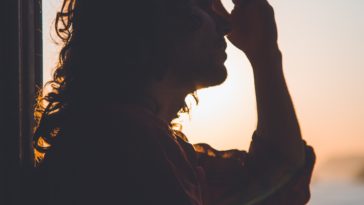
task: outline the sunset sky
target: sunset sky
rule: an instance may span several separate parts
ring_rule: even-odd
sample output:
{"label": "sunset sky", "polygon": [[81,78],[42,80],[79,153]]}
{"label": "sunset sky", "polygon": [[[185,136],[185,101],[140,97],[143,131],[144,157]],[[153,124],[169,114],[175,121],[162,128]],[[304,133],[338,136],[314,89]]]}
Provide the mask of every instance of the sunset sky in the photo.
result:
{"label": "sunset sky", "polygon": [[[318,166],[327,159],[338,156],[364,155],[364,11],[364,0],[271,0],[270,2],[275,9],[279,33],[279,44],[283,53],[285,74],[289,89],[294,102],[300,123],[304,139],[315,148],[318,158]],[[257,122],[252,70],[244,54],[230,44],[227,49],[228,57],[226,64],[229,76],[227,80],[223,85],[198,92],[200,104],[192,110],[191,119],[183,119],[184,130],[191,142],[206,142],[218,149],[247,149]],[[49,79],[51,70],[56,62],[57,48],[50,39],[50,28],[55,16],[55,9],[58,9],[60,0],[43,1],[44,25],[43,31],[44,45],[44,78]],[[231,1],[222,1],[229,10],[233,7]]]}

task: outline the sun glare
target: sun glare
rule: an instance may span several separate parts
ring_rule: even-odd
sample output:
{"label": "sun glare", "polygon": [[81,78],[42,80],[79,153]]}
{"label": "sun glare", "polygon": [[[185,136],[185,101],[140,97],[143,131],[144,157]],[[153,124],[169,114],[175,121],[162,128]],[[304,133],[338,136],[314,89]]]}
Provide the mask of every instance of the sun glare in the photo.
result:
{"label": "sun glare", "polygon": [[[318,156],[318,164],[333,156],[347,154],[363,155],[363,136],[364,102],[363,87],[364,65],[362,59],[364,29],[362,6],[338,1],[320,1],[308,0],[303,2],[291,0],[289,1],[270,1],[275,10],[279,35],[279,44],[283,53],[285,77],[298,115],[303,135],[309,144],[313,145]],[[192,143],[205,142],[217,149],[230,149],[235,148],[247,150],[257,122],[253,76],[251,66],[241,51],[228,44],[227,52],[228,58],[225,64],[228,71],[228,78],[222,85],[198,91],[199,104],[192,107],[191,115],[181,117],[182,130]],[[56,64],[59,48],[54,43],[51,37],[55,15],[61,1],[43,1],[43,39],[44,51],[43,55],[44,81],[50,80],[51,72]],[[222,1],[229,11],[233,6],[231,1]]]}

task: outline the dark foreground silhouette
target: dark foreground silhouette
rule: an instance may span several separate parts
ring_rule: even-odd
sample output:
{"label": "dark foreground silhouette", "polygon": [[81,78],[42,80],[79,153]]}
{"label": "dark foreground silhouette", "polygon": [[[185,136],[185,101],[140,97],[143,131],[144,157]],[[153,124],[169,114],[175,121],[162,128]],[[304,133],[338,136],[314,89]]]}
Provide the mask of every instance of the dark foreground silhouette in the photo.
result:
{"label": "dark foreground silhouette", "polygon": [[[34,136],[34,147],[38,170],[36,183],[40,188],[37,202],[45,204],[148,204],[219,205],[252,204],[297,205],[307,203],[310,197],[309,185],[315,159],[313,149],[304,142],[285,81],[282,66],[282,56],[277,44],[277,33],[273,10],[266,0],[236,0],[234,10],[229,14],[218,0],[148,0],[123,2],[87,0],[64,0],[62,10],[58,14],[55,24],[57,33],[64,43],[53,79],[47,84],[54,89],[39,98],[35,112],[37,127]],[[224,65],[226,58],[224,36],[247,56],[253,68],[257,100],[258,124],[253,134],[251,146],[247,152],[238,150],[218,151],[206,144],[191,145],[187,139],[171,122],[181,112],[189,112],[184,100],[188,94],[193,94],[196,90],[221,84],[226,79],[227,71]]]}

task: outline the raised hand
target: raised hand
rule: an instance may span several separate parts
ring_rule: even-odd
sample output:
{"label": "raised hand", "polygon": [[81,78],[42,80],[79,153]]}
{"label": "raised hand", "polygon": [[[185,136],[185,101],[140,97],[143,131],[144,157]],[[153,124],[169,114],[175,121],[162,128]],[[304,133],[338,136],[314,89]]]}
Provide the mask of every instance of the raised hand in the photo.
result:
{"label": "raised hand", "polygon": [[232,30],[228,35],[230,42],[245,53],[249,59],[262,55],[266,55],[278,48],[277,43],[277,29],[273,9],[267,1],[268,0],[233,0],[235,6],[234,7],[231,13],[228,13],[223,6],[220,0],[214,0],[213,10],[230,22]]}

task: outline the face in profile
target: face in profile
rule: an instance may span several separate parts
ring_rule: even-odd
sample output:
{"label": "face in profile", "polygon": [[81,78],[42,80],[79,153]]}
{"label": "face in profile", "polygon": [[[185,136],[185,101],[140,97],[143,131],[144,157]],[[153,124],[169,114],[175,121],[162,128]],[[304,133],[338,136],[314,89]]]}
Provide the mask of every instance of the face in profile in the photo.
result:
{"label": "face in profile", "polygon": [[174,63],[174,68],[181,81],[193,83],[195,89],[218,85],[225,81],[227,73],[224,63],[227,57],[225,52],[226,44],[224,37],[229,30],[229,26],[226,21],[216,14],[212,9],[212,0],[194,0],[193,9],[195,17],[198,21],[196,29],[187,36],[185,41],[178,43]]}
{"label": "face in profile", "polygon": [[[61,75],[70,75],[65,79],[75,79],[72,86],[77,87],[77,92],[83,93],[87,90],[106,90],[112,93],[124,93],[116,98],[123,98],[124,94],[133,95],[148,87],[150,82],[162,79],[166,74],[174,82],[180,84],[182,88],[188,88],[188,91],[221,84],[227,78],[227,72],[224,63],[226,59],[226,43],[224,37],[230,29],[228,23],[215,13],[212,8],[212,0],[179,0],[175,1],[167,0],[132,1],[115,3],[111,8],[109,4],[101,4],[96,0],[87,0],[75,5],[74,10],[79,12],[72,13],[72,24],[70,33],[72,33],[69,44],[65,50],[72,54],[65,64],[66,72],[61,71]],[[129,8],[140,8],[135,10]],[[88,82],[99,82],[94,84]],[[95,11],[99,11],[96,16]],[[190,24],[194,24],[192,29]],[[67,25],[62,25],[67,29]]]}

